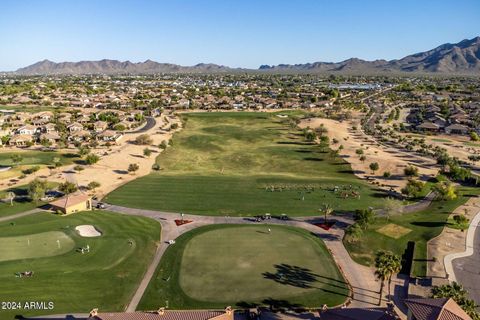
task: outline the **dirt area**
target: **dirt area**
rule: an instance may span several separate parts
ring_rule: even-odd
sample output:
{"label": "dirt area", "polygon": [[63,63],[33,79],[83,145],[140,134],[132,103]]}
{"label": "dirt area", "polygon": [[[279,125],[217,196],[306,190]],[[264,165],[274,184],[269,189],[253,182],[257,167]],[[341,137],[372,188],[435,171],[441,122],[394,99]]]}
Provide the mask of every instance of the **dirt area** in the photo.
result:
{"label": "dirt area", "polygon": [[94,227],[95,226],[89,225],[80,225],[74,228],[79,234],[80,236],[85,237],[98,237],[102,235],[103,234]]}
{"label": "dirt area", "polygon": [[[441,234],[428,242],[428,259],[429,257],[427,275],[434,277],[446,277],[446,274],[444,264],[444,257],[449,254],[465,251],[465,247],[467,232],[446,227],[443,230]],[[480,206],[480,198],[477,197],[471,198],[463,205],[455,209],[451,216],[458,214],[465,214],[467,218],[471,221],[478,211]],[[431,260],[435,257],[435,261]]]}
{"label": "dirt area", "polygon": [[[157,147],[161,142],[170,140],[174,131],[168,132],[159,131],[165,126],[170,126],[165,119],[166,115],[162,115],[161,117],[157,118],[155,126],[147,131],[139,133],[125,134],[119,145],[109,147],[108,149],[95,149],[91,152],[100,156],[100,160],[96,164],[89,166],[84,166],[85,170],[77,172],[73,170],[75,164],[54,169],[42,168],[37,172],[26,177],[13,184],[8,184],[5,180],[0,182],[0,190],[27,184],[36,177],[40,177],[52,182],[64,182],[65,180],[73,182],[80,186],[86,186],[89,182],[94,181],[98,182],[102,185],[95,190],[95,194],[100,198],[122,185],[139,177],[149,174],[157,156],[163,150]],[[150,146],[132,144],[136,137],[142,134],[148,134],[152,139],[154,143]],[[128,173],[127,169],[130,163],[135,163],[139,165],[139,170],[132,174]],[[144,157],[143,150],[147,147],[153,151],[150,157]],[[181,125],[179,118],[173,119],[169,118],[170,123],[177,123]],[[2,152],[9,152],[5,148]],[[16,149],[9,151],[18,151]]]}
{"label": "dirt area", "polygon": [[[400,151],[393,148],[382,146],[358,129],[355,132],[351,127],[355,125],[360,128],[358,120],[346,121],[341,122],[329,119],[317,118],[303,120],[300,124],[301,128],[309,127],[313,129],[319,127],[322,123],[328,130],[328,135],[331,141],[335,139],[339,141],[338,144],[332,144],[331,147],[337,149],[341,144],[345,148],[339,152],[341,157],[351,164],[354,174],[363,179],[370,179],[371,183],[379,182],[379,186],[388,189],[392,188],[398,192],[406,184],[407,180],[404,175],[404,168],[409,165],[413,165],[419,168],[420,179],[424,180],[433,177],[437,174],[438,170],[431,165],[435,162],[426,163],[424,159],[419,159],[405,152]],[[372,175],[369,165],[373,162],[377,162],[380,168]],[[363,149],[366,160],[362,162],[359,155],[355,153],[357,149]],[[383,173],[388,170],[391,175],[389,178],[384,178]]]}
{"label": "dirt area", "polygon": [[445,148],[450,156],[456,157],[462,160],[468,162],[472,162],[468,158],[468,156],[473,155],[480,155],[480,142],[472,142],[469,137],[465,136],[453,135],[448,135],[443,134],[439,135],[425,135],[423,136],[428,144]]}

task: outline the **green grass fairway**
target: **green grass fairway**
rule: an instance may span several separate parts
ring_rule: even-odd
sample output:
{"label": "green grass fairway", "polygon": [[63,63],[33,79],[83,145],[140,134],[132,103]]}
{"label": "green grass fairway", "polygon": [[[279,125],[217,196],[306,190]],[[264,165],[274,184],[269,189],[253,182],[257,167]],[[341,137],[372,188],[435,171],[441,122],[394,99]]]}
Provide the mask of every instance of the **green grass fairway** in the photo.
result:
{"label": "green grass fairway", "polygon": [[[407,247],[408,241],[415,241],[415,253],[413,265],[413,275],[420,276],[426,276],[427,260],[427,242],[441,233],[444,227],[448,225],[447,219],[453,210],[467,201],[469,197],[475,196],[480,193],[480,189],[473,187],[459,187],[459,197],[451,201],[435,201],[425,210],[414,213],[393,216],[388,219],[384,218],[378,218],[364,233],[357,242],[351,243],[344,241],[346,247],[353,259],[359,263],[366,265],[373,265],[375,253],[379,250],[389,250],[399,255],[403,255]],[[394,224],[407,229],[412,230],[396,238],[379,233],[379,229],[390,224]]]}
{"label": "green grass fairway", "polygon": [[[77,154],[69,153],[63,153],[52,151],[27,151],[23,152],[0,152],[0,167],[7,166],[12,166],[12,169],[0,173],[0,179],[7,179],[21,175],[23,170],[30,168],[34,166],[38,166],[41,168],[54,164],[53,159],[57,157],[62,165],[66,165],[71,164],[76,160],[80,159]],[[12,163],[11,156],[16,153],[22,157],[22,161],[16,164]]]}
{"label": "green grass fairway", "polygon": [[13,237],[0,237],[0,262],[2,261],[37,258],[46,257],[59,255],[67,252],[73,249],[76,243],[68,236],[64,233],[59,231],[52,231],[35,234]]}
{"label": "green grass fairway", "polygon": [[300,229],[280,226],[242,226],[222,225],[204,227],[190,232],[180,237],[166,252],[140,304],[139,309],[152,310],[168,299],[170,308],[219,308],[229,305],[244,306],[258,304],[268,305],[272,303],[290,306],[318,307],[324,304],[337,305],[345,301],[348,291],[345,281],[322,241],[309,233]]}
{"label": "green grass fairway", "polygon": [[[113,203],[131,207],[208,215],[251,215],[267,213],[278,214],[284,213],[294,216],[317,215],[319,207],[324,203],[329,203],[338,211],[381,206],[383,193],[353,175],[350,165],[343,160],[332,158],[328,152],[323,152],[317,145],[306,142],[301,132],[297,129],[293,129],[282,119],[271,113],[193,113],[182,116],[186,123],[185,128],[174,136],[173,145],[157,157],[157,161],[162,169],[127,184],[109,194],[104,200]],[[351,188],[359,192],[360,199],[342,198],[339,192],[332,192],[336,185],[341,188]]]}
{"label": "green grass fairway", "polygon": [[[6,222],[0,223],[0,239],[24,239],[33,235],[49,237],[54,241],[60,233],[69,237],[74,244],[69,251],[54,256],[6,261],[0,261],[0,301],[52,301],[56,307],[52,310],[34,311],[16,310],[12,311],[0,310],[0,319],[11,319],[17,314],[28,316],[63,313],[88,312],[93,306],[105,311],[123,311],[130,299],[153,257],[160,234],[159,223],[151,219],[121,215],[107,212],[92,211],[65,216],[59,216],[47,213],[40,213]],[[103,232],[102,236],[93,238],[80,237],[74,227],[84,224],[91,224]],[[34,270],[34,276],[30,278],[16,278],[15,273]],[[90,253],[82,254],[76,249],[90,245]],[[1,250],[5,249],[0,240]]]}

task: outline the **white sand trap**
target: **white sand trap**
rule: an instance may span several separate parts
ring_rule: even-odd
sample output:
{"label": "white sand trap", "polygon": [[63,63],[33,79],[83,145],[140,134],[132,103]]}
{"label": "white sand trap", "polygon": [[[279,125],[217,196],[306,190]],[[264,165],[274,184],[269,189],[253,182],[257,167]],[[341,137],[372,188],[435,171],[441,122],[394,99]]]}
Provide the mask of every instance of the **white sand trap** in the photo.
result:
{"label": "white sand trap", "polygon": [[74,228],[79,234],[80,236],[85,237],[98,237],[102,235],[103,234],[94,227],[95,226],[89,225],[80,225]]}

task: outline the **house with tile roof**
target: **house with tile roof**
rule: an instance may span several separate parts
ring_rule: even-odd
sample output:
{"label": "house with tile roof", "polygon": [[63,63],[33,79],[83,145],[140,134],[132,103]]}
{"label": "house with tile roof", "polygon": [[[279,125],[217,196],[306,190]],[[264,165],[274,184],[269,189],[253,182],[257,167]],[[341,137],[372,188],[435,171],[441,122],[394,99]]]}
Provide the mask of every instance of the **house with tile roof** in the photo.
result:
{"label": "house with tile roof", "polygon": [[419,299],[407,299],[404,301],[408,309],[408,320],[473,320],[452,298],[421,298]]}

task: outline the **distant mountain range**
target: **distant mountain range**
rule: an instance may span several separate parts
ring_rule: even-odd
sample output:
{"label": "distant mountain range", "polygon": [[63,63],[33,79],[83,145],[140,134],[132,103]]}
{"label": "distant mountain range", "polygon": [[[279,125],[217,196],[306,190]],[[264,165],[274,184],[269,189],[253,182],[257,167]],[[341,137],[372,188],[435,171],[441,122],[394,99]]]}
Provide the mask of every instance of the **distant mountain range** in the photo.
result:
{"label": "distant mountain range", "polygon": [[398,60],[381,60],[369,61],[353,58],[340,62],[318,62],[292,65],[288,64],[282,64],[274,66],[263,65],[256,69],[242,69],[213,64],[198,64],[194,66],[182,66],[174,64],[156,62],[151,60],[135,63],[128,61],[109,60],[70,62],[56,63],[48,60],[44,60],[13,72],[18,75],[89,74],[147,74],[170,73],[223,73],[246,72],[277,73],[339,73],[360,74],[407,73],[430,73],[453,74],[467,74],[480,75],[480,36],[470,40],[464,40],[455,44],[444,44],[434,49],[428,51],[410,55]]}

